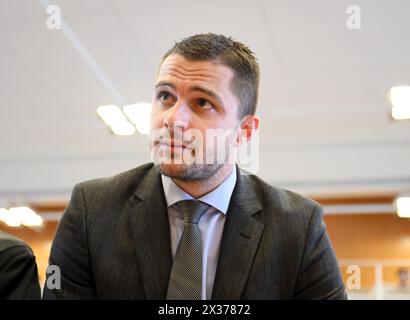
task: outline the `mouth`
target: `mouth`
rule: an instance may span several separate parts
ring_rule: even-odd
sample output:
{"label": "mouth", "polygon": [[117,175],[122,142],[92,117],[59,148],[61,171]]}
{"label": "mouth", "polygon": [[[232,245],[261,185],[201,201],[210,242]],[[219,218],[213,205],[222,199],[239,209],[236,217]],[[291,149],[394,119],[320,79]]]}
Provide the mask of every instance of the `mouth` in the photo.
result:
{"label": "mouth", "polygon": [[169,140],[162,140],[160,141],[156,141],[154,142],[154,146],[158,146],[167,147],[173,149],[179,148],[181,149],[185,149],[189,147],[185,144],[179,141]]}

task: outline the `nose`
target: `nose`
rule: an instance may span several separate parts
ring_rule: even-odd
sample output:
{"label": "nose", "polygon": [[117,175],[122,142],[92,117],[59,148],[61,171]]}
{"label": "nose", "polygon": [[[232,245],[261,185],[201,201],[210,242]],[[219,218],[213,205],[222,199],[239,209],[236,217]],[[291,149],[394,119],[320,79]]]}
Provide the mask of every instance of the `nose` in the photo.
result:
{"label": "nose", "polygon": [[166,112],[163,122],[163,123],[166,128],[171,129],[175,127],[181,127],[183,131],[188,128],[190,115],[190,110],[189,108],[184,101],[180,100],[176,100],[178,101]]}

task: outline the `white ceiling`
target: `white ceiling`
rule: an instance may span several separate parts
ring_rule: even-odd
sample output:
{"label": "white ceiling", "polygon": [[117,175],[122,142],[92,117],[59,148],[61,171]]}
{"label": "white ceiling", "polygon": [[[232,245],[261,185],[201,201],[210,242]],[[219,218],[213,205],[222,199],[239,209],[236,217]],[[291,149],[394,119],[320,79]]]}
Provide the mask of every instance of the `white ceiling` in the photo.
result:
{"label": "white ceiling", "polygon": [[146,138],[141,136],[121,137],[113,136],[95,114],[96,107],[102,104],[150,101],[154,74],[160,57],[178,39],[198,32],[211,32],[227,34],[249,45],[259,57],[262,73],[258,114],[262,117],[259,175],[271,183],[306,193],[393,191],[410,190],[410,122],[395,122],[390,119],[386,93],[392,85],[410,84],[410,0],[357,0],[362,16],[362,29],[353,31],[346,28],[346,8],[353,3],[344,0],[286,1],[211,0],[205,1],[161,0],[56,0],[49,2],[60,7],[64,24],[61,30],[47,30],[46,0],[0,0],[0,202],[36,199],[67,198],[74,184],[85,179],[109,175],[125,170],[149,160]]}

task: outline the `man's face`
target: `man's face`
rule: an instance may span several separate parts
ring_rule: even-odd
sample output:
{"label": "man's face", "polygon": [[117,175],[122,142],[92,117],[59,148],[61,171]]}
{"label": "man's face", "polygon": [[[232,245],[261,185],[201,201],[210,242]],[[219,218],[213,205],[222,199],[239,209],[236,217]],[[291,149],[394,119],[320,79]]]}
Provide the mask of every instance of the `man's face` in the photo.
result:
{"label": "man's face", "polygon": [[[227,163],[230,151],[235,141],[239,125],[238,113],[239,101],[231,91],[230,86],[233,75],[233,71],[228,67],[213,61],[189,61],[177,54],[172,54],[165,59],[160,68],[156,81],[152,104],[151,123],[151,137],[150,148],[154,159],[161,158],[160,167],[162,173],[171,177],[182,180],[193,181],[208,179]],[[221,136],[221,128],[226,136],[223,151],[213,143],[206,142],[212,133]],[[219,132],[214,131],[219,128]]]}

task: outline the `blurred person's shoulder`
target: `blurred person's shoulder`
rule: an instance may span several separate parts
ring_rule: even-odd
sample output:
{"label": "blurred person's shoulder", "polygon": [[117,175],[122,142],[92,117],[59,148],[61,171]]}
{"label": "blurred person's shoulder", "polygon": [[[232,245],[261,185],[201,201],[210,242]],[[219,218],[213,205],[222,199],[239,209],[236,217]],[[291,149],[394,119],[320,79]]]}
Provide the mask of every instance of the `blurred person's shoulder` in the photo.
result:
{"label": "blurred person's shoulder", "polygon": [[22,259],[25,261],[35,261],[34,254],[30,246],[22,240],[18,238],[0,230],[0,269],[2,270],[17,260]]}
{"label": "blurred person's shoulder", "polygon": [[27,244],[22,240],[18,238],[0,230],[0,252],[3,252],[9,249],[15,248],[17,250],[28,251],[26,252],[31,253],[31,250]]}
{"label": "blurred person's shoulder", "polygon": [[41,298],[41,292],[38,280],[38,274],[36,260],[34,253],[28,244],[22,240],[5,232],[0,231],[0,300],[11,299],[11,300],[34,299],[36,300]]}

